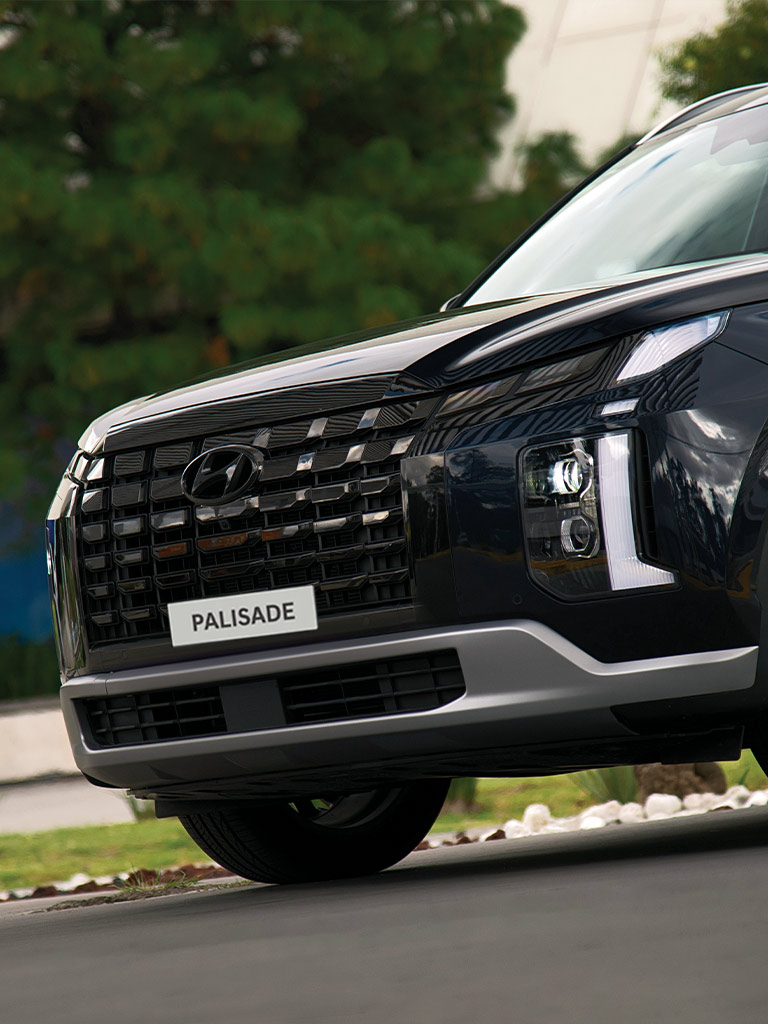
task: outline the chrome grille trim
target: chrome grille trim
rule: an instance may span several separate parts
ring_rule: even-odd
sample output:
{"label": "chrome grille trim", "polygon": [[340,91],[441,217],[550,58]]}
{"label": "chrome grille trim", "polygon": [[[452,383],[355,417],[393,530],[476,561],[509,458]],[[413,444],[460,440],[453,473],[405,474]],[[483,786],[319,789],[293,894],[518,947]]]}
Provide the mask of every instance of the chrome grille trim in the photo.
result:
{"label": "chrome grille trim", "polygon": [[[76,520],[86,628],[91,647],[143,638],[168,639],[167,604],[175,602],[290,586],[314,584],[320,619],[343,612],[411,605],[407,551],[405,543],[399,464],[436,405],[436,399],[419,399],[334,414],[308,416],[305,420],[257,426],[173,444],[166,443],[99,458],[99,476],[81,496]],[[256,494],[219,506],[192,506],[181,490],[181,472],[191,459],[216,446],[257,442],[266,455]]]}

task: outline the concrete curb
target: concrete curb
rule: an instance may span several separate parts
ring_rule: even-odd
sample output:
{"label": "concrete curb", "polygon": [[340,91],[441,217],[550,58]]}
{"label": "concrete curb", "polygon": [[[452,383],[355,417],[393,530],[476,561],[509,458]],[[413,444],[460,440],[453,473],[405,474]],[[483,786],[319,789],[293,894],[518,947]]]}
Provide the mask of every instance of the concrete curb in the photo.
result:
{"label": "concrete curb", "polygon": [[58,700],[40,700],[5,702],[0,707],[0,785],[57,777],[72,777],[80,774],[74,762]]}

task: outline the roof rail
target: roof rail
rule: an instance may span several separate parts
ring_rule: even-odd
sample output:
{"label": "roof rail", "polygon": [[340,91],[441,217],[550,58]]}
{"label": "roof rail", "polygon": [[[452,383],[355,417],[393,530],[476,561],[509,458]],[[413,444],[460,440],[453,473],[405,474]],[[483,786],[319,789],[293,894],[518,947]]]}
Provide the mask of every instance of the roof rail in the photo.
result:
{"label": "roof rail", "polygon": [[678,122],[682,124],[691,119],[699,108],[705,108],[711,105],[718,105],[727,98],[742,93],[752,92],[762,88],[768,91],[768,82],[764,82],[735,88],[702,99],[675,113],[653,128],[635,144],[640,145]]}

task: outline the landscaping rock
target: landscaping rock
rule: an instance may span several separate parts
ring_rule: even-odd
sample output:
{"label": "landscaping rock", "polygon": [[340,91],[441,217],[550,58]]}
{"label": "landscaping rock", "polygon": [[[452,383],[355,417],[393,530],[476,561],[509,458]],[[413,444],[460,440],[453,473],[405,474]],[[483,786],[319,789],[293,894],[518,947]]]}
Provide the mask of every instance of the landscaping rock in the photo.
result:
{"label": "landscaping rock", "polygon": [[40,886],[35,888],[30,895],[30,898],[45,898],[59,895],[60,891],[53,885],[48,885],[46,886]]}
{"label": "landscaping rock", "polygon": [[649,819],[660,817],[668,817],[682,810],[683,805],[680,797],[667,793],[656,792],[651,794],[645,801],[644,809],[646,817]]}
{"label": "landscaping rock", "polygon": [[85,893],[92,893],[108,891],[113,891],[117,888],[113,884],[109,883],[101,884],[94,880],[89,880],[74,887],[71,892],[76,894]]}
{"label": "landscaping rock", "polygon": [[643,808],[638,802],[628,802],[621,807],[618,817],[619,824],[632,824],[641,822],[645,820],[645,816]]}
{"label": "landscaping rock", "polygon": [[592,815],[603,818],[606,824],[618,821],[622,808],[620,802],[616,800],[612,800],[603,804],[593,806],[582,812],[582,817],[585,815]]}
{"label": "landscaping rock", "polygon": [[164,869],[161,873],[150,869],[140,869],[129,874],[125,873],[112,878],[108,876],[92,878],[83,873],[76,873],[67,881],[38,887],[34,889],[18,889],[14,891],[0,892],[0,902],[76,894],[88,894],[118,890],[127,886],[141,888],[161,887],[176,882],[197,882],[203,880],[231,877],[231,872],[217,865],[211,864],[197,865],[187,864],[180,867]]}
{"label": "landscaping rock", "polygon": [[605,827],[606,823],[605,819],[599,815],[591,814],[587,814],[581,818],[579,827],[583,830],[597,829]]}
{"label": "landscaping rock", "polygon": [[726,800],[730,802],[736,807],[744,806],[749,799],[751,794],[747,787],[740,785],[736,785],[729,788],[724,795]]}
{"label": "landscaping rock", "polygon": [[540,804],[531,804],[525,810],[522,821],[523,826],[531,832],[534,833],[540,832],[552,819],[551,813],[547,805]]}
{"label": "landscaping rock", "polygon": [[683,800],[683,806],[686,811],[702,812],[711,809],[720,798],[714,794],[694,793],[685,796]]}
{"label": "landscaping rock", "polygon": [[481,838],[482,841],[492,841],[499,840],[507,838],[504,828],[499,828],[494,831],[484,835]]}
{"label": "landscaping rock", "polygon": [[530,830],[524,826],[522,822],[516,819],[511,819],[502,826],[506,837],[509,839],[529,835],[531,834]]}
{"label": "landscaping rock", "polygon": [[[733,786],[725,794],[703,793],[691,793],[681,799],[673,794],[656,793],[650,794],[644,807],[634,801],[621,805],[617,800],[587,808],[577,816],[554,818],[546,805],[533,803],[525,810],[522,821],[510,819],[502,827],[490,830],[480,836],[483,841],[520,838],[579,830],[594,830],[616,823],[632,824],[702,813],[709,811],[745,807],[768,807],[768,789],[752,792],[741,786]],[[453,839],[444,841],[443,845],[461,845],[460,833]]]}
{"label": "landscaping rock", "polygon": [[574,817],[554,818],[541,830],[541,834],[551,834],[569,832],[580,829],[581,816]]}

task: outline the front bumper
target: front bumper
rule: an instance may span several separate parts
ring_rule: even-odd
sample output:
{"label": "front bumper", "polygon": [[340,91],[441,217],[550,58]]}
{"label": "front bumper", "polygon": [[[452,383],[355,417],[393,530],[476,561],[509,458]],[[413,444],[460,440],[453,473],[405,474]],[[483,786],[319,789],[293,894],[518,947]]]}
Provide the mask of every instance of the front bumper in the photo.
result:
{"label": "front bumper", "polygon": [[[606,750],[604,763],[615,763],[636,737],[610,710],[615,706],[716,694],[726,695],[749,689],[755,682],[757,647],[749,647],[613,663],[601,663],[548,627],[532,621],[516,620],[309,646],[287,652],[235,655],[87,677],[65,683],[61,690],[64,715],[77,764],[91,779],[155,798],[204,799],[271,797],[372,785],[410,775],[527,774],[533,769],[560,770],[596,762],[591,741],[601,740]],[[467,692],[446,706],[432,710],[105,748],[90,745],[78,711],[78,702],[85,698],[221,683],[251,686],[282,673],[447,650],[457,651]],[[561,744],[552,764],[533,752],[537,746]]]}

